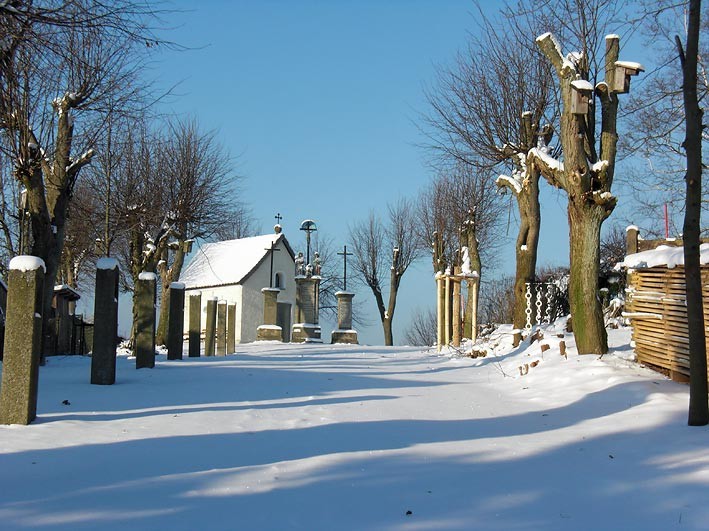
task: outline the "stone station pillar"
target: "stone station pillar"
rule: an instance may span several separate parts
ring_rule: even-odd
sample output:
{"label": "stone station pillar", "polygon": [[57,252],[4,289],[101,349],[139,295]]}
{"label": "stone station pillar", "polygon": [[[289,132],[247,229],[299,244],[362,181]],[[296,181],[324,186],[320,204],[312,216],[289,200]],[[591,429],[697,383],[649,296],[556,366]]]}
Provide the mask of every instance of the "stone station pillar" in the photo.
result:
{"label": "stone station pillar", "polygon": [[332,332],[331,341],[333,343],[358,344],[357,332],[352,329],[352,301],[355,293],[341,291],[335,292],[338,302],[338,329]]}

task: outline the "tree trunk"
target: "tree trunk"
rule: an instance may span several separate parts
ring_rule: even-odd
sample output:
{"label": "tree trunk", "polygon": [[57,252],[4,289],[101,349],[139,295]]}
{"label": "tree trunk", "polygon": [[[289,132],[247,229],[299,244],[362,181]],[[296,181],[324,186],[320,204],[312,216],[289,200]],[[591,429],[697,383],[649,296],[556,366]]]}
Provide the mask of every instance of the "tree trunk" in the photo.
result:
{"label": "tree trunk", "polygon": [[608,351],[607,334],[604,323],[601,303],[598,297],[598,277],[600,269],[600,236],[601,224],[605,218],[603,210],[583,200],[577,201],[575,196],[570,196],[568,209],[570,233],[570,266],[569,299],[571,314],[573,318],[573,331],[577,348],[579,354],[604,354]]}
{"label": "tree trunk", "polygon": [[179,246],[175,252],[172,266],[168,269],[164,268],[160,270],[161,285],[160,306],[160,311],[158,324],[156,334],[156,345],[165,345],[167,340],[168,330],[170,283],[178,281],[184,262],[185,255],[184,248],[184,241],[180,240],[178,243]]}
{"label": "tree trunk", "polygon": [[517,330],[526,327],[526,284],[535,281],[540,222],[539,189],[539,171],[532,169],[528,184],[523,188],[517,196],[518,208],[521,222],[517,239],[516,256],[516,268],[514,292],[514,304],[513,325]]}
{"label": "tree trunk", "polygon": [[[479,289],[480,281],[473,283],[468,283],[468,287],[467,291],[463,333],[464,337],[468,338],[472,338],[473,334],[472,330],[473,322],[472,318],[473,314],[474,298],[478,297],[479,293]],[[476,233],[474,227],[468,230],[466,242],[468,248],[471,270],[477,272],[480,277],[482,265],[478,244]]]}
{"label": "tree trunk", "polygon": [[709,410],[705,332],[703,313],[700,259],[700,239],[702,186],[702,111],[699,106],[697,92],[697,60],[700,25],[700,0],[691,0],[690,5],[686,57],[682,52],[681,44],[678,38],[678,45],[682,62],[683,84],[686,130],[685,146],[687,162],[686,181],[686,208],[683,229],[686,295],[690,365],[690,397],[688,419],[688,424],[694,426],[703,426],[709,424]]}

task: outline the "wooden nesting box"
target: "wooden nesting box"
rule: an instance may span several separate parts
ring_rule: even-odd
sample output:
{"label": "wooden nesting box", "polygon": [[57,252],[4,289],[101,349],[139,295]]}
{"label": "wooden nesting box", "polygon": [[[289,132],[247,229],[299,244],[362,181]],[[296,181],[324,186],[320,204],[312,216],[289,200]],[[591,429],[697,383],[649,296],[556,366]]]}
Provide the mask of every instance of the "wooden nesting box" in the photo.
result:
{"label": "wooden nesting box", "polygon": [[611,91],[617,93],[628,93],[630,86],[630,77],[637,75],[645,70],[643,66],[640,63],[627,61],[615,61],[615,69],[613,81],[613,86],[611,87]]}
{"label": "wooden nesting box", "polygon": [[571,102],[571,113],[584,115],[588,113],[590,99],[593,94],[594,87],[588,80],[578,79],[571,82],[572,93]]}

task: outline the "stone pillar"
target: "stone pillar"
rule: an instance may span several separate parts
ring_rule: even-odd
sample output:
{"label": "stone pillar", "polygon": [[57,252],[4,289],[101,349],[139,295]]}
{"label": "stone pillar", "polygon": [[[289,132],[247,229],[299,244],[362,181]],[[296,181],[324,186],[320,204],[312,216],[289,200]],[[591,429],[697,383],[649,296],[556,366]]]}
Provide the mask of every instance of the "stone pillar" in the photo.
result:
{"label": "stone pillar", "polygon": [[301,276],[295,278],[296,284],[296,323],[293,324],[291,342],[321,342],[321,330],[318,324],[317,313],[317,291],[319,283],[319,277],[309,277]]}
{"label": "stone pillar", "polygon": [[0,390],[0,424],[16,424],[29,425],[36,417],[42,321],[42,297],[44,277],[46,269],[42,259],[32,256],[18,256],[10,260],[8,278],[8,291],[2,379]]}
{"label": "stone pillar", "polygon": [[188,340],[189,344],[188,349],[188,353],[189,357],[200,357],[201,343],[201,292],[196,292],[189,295],[189,319]]}
{"label": "stone pillar", "polygon": [[437,291],[437,350],[440,352],[445,342],[444,338],[445,334],[445,304],[444,279],[442,274],[438,273],[436,277]]}
{"label": "stone pillar", "polygon": [[135,347],[136,369],[145,368],[153,368],[155,364],[155,343],[156,323],[155,314],[156,292],[156,277],[155,273],[149,272],[144,272],[139,275],[137,284],[134,291],[134,300],[133,302],[136,307],[136,320],[135,327],[136,343]]}
{"label": "stone pillar", "polygon": [[117,259],[104,257],[97,261],[94,309],[94,331],[91,364],[91,384],[104,385],[111,385],[115,383],[118,316],[118,294],[119,272]]}
{"label": "stone pillar", "polygon": [[264,303],[263,324],[257,328],[257,340],[282,341],[282,328],[277,325],[277,298],[280,288],[262,288],[262,292],[264,296]]}
{"label": "stone pillar", "polygon": [[357,332],[352,329],[352,301],[354,293],[342,291],[335,292],[338,302],[338,329],[332,332],[331,341],[333,344],[337,343],[358,344]]}
{"label": "stone pillar", "polygon": [[217,315],[217,297],[207,300],[206,309],[205,345],[205,356],[214,356],[215,354],[216,319]]}
{"label": "stone pillar", "polygon": [[217,325],[216,356],[226,356],[227,352],[227,304],[225,300],[217,303]]}
{"label": "stone pillar", "polygon": [[631,225],[626,228],[626,255],[634,254],[638,252],[638,248],[639,230],[637,226]]}
{"label": "stone pillar", "polygon": [[168,350],[167,357],[168,360],[183,360],[184,312],[185,284],[178,282],[172,282],[169,288],[169,306],[167,346]]}
{"label": "stone pillar", "polygon": [[232,354],[236,352],[235,346],[236,330],[236,303],[231,303],[227,305],[227,353]]}
{"label": "stone pillar", "polygon": [[457,279],[453,279],[453,284],[452,288],[453,292],[452,313],[452,343],[454,347],[459,347],[461,342],[461,330],[462,326],[461,313],[461,282]]}

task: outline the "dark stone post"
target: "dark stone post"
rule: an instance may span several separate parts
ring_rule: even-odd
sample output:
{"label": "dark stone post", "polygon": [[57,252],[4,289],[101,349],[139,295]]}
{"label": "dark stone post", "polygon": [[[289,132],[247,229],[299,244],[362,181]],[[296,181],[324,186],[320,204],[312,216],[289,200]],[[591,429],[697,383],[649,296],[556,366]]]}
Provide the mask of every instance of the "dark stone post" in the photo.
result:
{"label": "dark stone post", "polygon": [[44,261],[34,256],[18,256],[9,261],[8,290],[2,383],[0,390],[0,424],[19,424],[26,425],[32,422],[36,416],[42,320],[42,297],[45,269]]}
{"label": "dark stone post", "polygon": [[217,298],[216,297],[207,301],[206,310],[206,319],[205,342],[205,356],[214,356],[215,354],[216,319],[217,307]]}
{"label": "dark stone post", "polygon": [[168,330],[167,345],[168,349],[167,360],[179,360],[183,359],[184,310],[185,284],[178,282],[174,282],[170,284],[169,303]]}
{"label": "dark stone post", "polygon": [[200,357],[201,343],[201,292],[196,292],[189,295],[189,328],[188,332],[189,350],[189,357]]}
{"label": "dark stone post", "polygon": [[227,335],[226,331],[227,313],[227,305],[225,300],[217,303],[217,342],[216,355],[221,356],[225,356],[227,352]]}
{"label": "dark stone post", "polygon": [[232,303],[227,305],[227,353],[232,355],[236,351],[235,347],[236,329],[236,304]]}
{"label": "dark stone post", "polygon": [[137,322],[135,323],[136,335],[135,355],[136,359],[136,369],[145,368],[153,368],[155,364],[155,343],[156,323],[155,314],[156,292],[156,277],[155,273],[149,272],[142,272],[139,276],[137,285],[134,294],[134,304],[137,310]]}
{"label": "dark stone post", "polygon": [[91,365],[91,384],[102,385],[111,385],[115,383],[118,316],[118,292],[119,272],[117,259],[105,257],[97,260],[94,309],[94,332]]}

